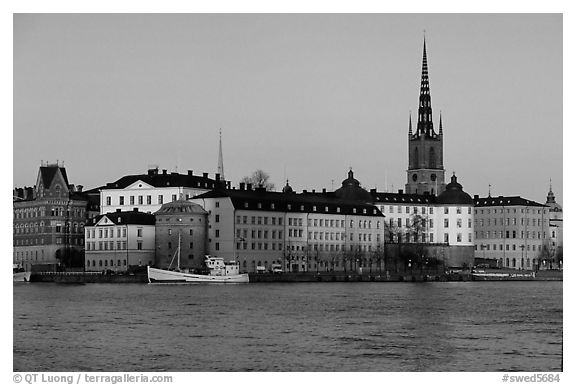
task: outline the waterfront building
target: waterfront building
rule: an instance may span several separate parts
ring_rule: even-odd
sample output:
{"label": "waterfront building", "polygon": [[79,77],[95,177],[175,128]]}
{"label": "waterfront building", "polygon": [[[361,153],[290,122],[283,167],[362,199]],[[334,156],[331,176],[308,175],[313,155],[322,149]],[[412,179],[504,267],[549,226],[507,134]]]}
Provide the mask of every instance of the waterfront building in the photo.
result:
{"label": "waterfront building", "polygon": [[187,199],[209,191],[222,182],[219,174],[216,174],[214,179],[209,178],[207,172],[200,175],[194,175],[192,170],[188,170],[187,174],[181,174],[174,172],[169,173],[165,169],[160,173],[157,167],[148,170],[147,174],[128,175],[121,178],[100,188],[100,214],[114,212],[119,209],[123,211],[129,211],[135,208],[142,212],[153,213],[159,210],[164,203],[178,200],[182,196]]}
{"label": "waterfront building", "polygon": [[81,266],[83,261],[82,252],[84,245],[84,227],[87,217],[87,210],[88,200],[82,189],[81,185],[75,186],[69,183],[65,167],[59,163],[51,164],[45,163],[39,169],[35,187],[16,188],[13,192],[13,263],[22,265],[29,272],[33,265],[52,265]]}
{"label": "waterfront building", "polygon": [[178,253],[180,261],[179,267],[187,269],[200,269],[204,267],[203,263],[207,250],[207,239],[208,213],[198,204],[188,200],[180,199],[173,202],[166,203],[154,214],[156,221],[155,241],[156,245],[155,267],[164,269],[177,267]]}
{"label": "waterfront building", "polygon": [[546,205],[548,207],[549,221],[549,258],[550,262],[549,266],[553,266],[557,268],[562,267],[563,259],[563,213],[562,206],[556,202],[555,196],[552,190],[552,186],[550,183],[550,189],[547,196]]}
{"label": "waterfront building", "polygon": [[140,212],[135,208],[130,211],[118,211],[97,216],[89,220],[85,227],[85,271],[107,271],[124,272],[131,268],[154,264],[155,250],[155,215]]}
{"label": "waterfront building", "polygon": [[549,210],[548,206],[517,196],[480,197],[475,194],[474,199],[475,210],[474,226],[476,243],[475,248],[475,256],[484,260],[489,259],[495,260],[498,267],[537,270],[543,265],[541,258],[544,245],[548,244],[549,224]]}
{"label": "waterfront building", "polygon": [[295,193],[287,183],[282,192],[272,192],[241,183],[239,189],[216,189],[191,199],[208,211],[208,252],[213,255],[240,262],[242,272],[270,271],[274,264],[282,266],[284,270],[293,272],[314,271],[376,269],[383,256],[384,234],[384,218],[379,209],[372,204],[337,198],[328,193]]}
{"label": "waterfront building", "polygon": [[408,143],[409,161],[407,173],[407,182],[405,188],[407,194],[421,194],[428,193],[432,195],[439,195],[445,188],[445,172],[443,162],[443,135],[442,118],[440,115],[439,128],[438,134],[434,131],[426,49],[426,42],[424,41],[423,51],[422,70],[417,123],[416,131],[413,134],[412,127],[412,120],[410,114],[409,121]]}

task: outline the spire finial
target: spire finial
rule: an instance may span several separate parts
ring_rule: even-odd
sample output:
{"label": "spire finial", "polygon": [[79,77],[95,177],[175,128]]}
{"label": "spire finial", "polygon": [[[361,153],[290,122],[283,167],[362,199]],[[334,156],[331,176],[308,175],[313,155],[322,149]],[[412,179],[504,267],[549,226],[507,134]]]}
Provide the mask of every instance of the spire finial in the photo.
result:
{"label": "spire finial", "polygon": [[552,192],[552,180],[550,177],[550,192]]}
{"label": "spire finial", "polygon": [[221,180],[225,180],[224,174],[223,157],[222,144],[222,140],[221,127],[219,130],[219,147],[218,166],[218,172],[220,175]]}
{"label": "spire finial", "polygon": [[440,114],[439,129],[439,133],[442,134],[443,132],[442,116],[442,112],[440,109]]}
{"label": "spire finial", "polygon": [[411,110],[409,113],[409,136],[412,136],[412,127],[411,114]]}
{"label": "spire finial", "polygon": [[491,197],[491,184],[489,184],[488,198],[489,197]]}

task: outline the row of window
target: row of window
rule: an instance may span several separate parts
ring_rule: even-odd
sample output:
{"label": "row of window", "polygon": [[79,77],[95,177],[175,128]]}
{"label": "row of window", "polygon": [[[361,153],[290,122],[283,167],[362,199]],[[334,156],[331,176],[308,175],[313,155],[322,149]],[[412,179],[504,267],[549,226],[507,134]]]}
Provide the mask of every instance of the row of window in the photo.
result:
{"label": "row of window", "polygon": [[44,261],[44,250],[39,250],[41,251],[40,256],[40,260],[38,250],[33,250],[35,251],[29,251],[15,252],[15,260],[16,262],[21,261]]}
{"label": "row of window", "polygon": [[[323,206],[323,210],[322,210],[314,204],[311,208],[311,212],[321,212],[330,213],[329,206]],[[355,214],[361,213],[364,214],[368,214],[367,208],[358,209],[360,208],[352,208],[352,213]],[[304,205],[294,205],[294,211],[298,206],[299,211],[303,212],[307,211]],[[293,211],[293,205],[291,204],[286,204],[286,211]],[[269,210],[275,210],[275,203],[270,203]],[[262,203],[258,202],[256,205],[257,209],[262,209],[263,207]],[[244,208],[249,209],[250,207],[249,202],[244,202]],[[335,213],[341,213],[341,207],[336,207]],[[377,215],[377,209],[372,209],[371,215]]]}
{"label": "row of window", "polygon": [[[408,233],[410,232],[404,233],[399,232],[397,233],[390,234],[390,240],[395,243],[434,243],[434,233],[421,233],[423,234]],[[456,242],[459,243],[463,242],[463,233],[456,233]],[[443,233],[443,243],[449,243],[449,233]],[[468,244],[472,242],[472,233],[467,233]]]}
{"label": "row of window", "polygon": [[127,263],[126,259],[117,259],[116,264],[115,266],[114,261],[113,259],[107,260],[108,259],[102,260],[97,260],[99,261],[87,259],[86,262],[86,267],[96,267],[98,263],[98,267],[115,267],[113,266],[119,267],[123,266],[126,267]]}
{"label": "row of window", "polygon": [[[132,206],[137,204],[140,205],[152,205],[152,195],[145,195],[147,196],[141,195],[129,195],[128,198],[128,205]],[[122,206],[127,204],[126,201],[125,196],[118,196],[118,205]],[[164,203],[164,195],[157,195],[155,204],[160,204],[160,205]],[[106,205],[111,207],[112,203],[112,196],[106,196]],[[172,194],[171,197],[172,201],[176,201],[178,198],[178,194]],[[190,194],[186,194],[186,199],[188,199],[192,196]]]}
{"label": "row of window", "polygon": [[[43,236],[39,238],[27,239],[14,239],[14,246],[20,246],[45,245],[45,240]],[[76,237],[76,238],[69,237],[69,241],[68,244],[73,245],[77,245],[82,246],[84,243],[84,239]],[[55,239],[55,244],[64,244],[64,238],[60,237]]]}
{"label": "row of window", "polygon": [[492,238],[517,238],[517,234],[522,239],[526,238],[527,239],[541,239],[541,234],[543,234],[546,239],[546,233],[544,233],[533,231],[532,232],[526,231],[527,232],[522,231],[518,232],[514,230],[511,231],[508,230],[504,231],[492,231],[494,232],[486,231],[487,232],[481,231],[475,231],[475,237],[479,239]]}
{"label": "row of window", "polygon": [[[45,224],[43,221],[38,223],[14,224],[14,234],[39,233],[45,233]],[[60,233],[67,229],[70,233],[82,233],[84,225],[83,223],[67,223],[65,228],[62,224],[57,224],[47,227],[53,227],[56,233]]]}
{"label": "row of window", "polygon": [[[119,227],[115,228],[98,228],[98,238],[126,238],[127,234],[127,227]],[[92,238],[96,238],[96,228],[90,228],[86,230],[86,238],[90,239]],[[137,228],[137,237],[143,237],[143,228]],[[116,236],[113,235],[116,234]]]}
{"label": "row of window", "polygon": [[[517,209],[515,208],[512,209],[508,208],[507,209],[499,208],[498,209],[494,208],[495,209],[476,209],[474,210],[475,214],[484,214],[484,213],[488,214],[492,213],[496,214],[498,213],[503,214],[505,209],[507,214],[513,213],[513,214],[517,213]],[[539,209],[527,209],[521,208],[520,213],[525,213],[529,214],[531,210],[533,214],[541,214],[541,210]],[[543,214],[547,213],[547,209],[543,209]]]}
{"label": "row of window", "polygon": [[[390,205],[387,210],[385,207],[387,206],[380,206],[382,212],[394,213],[395,211],[399,214],[404,212],[406,214],[419,214],[419,212],[424,215],[429,214],[434,214],[434,207],[420,207],[420,211],[417,206],[409,207],[411,206]],[[456,207],[456,214],[462,214],[464,208],[460,207]],[[444,214],[449,214],[449,207],[444,207]],[[467,213],[472,215],[472,207],[467,207]]]}
{"label": "row of window", "polygon": [[[46,207],[40,207],[38,208],[34,208],[18,209],[14,210],[14,214],[16,219],[26,219],[31,218],[42,217],[46,216]],[[50,216],[55,217],[73,216],[74,217],[84,217],[84,209],[80,208],[72,208],[72,210],[66,210],[62,207],[53,207],[50,211]]]}
{"label": "row of window", "polygon": [[[482,219],[475,219],[475,225],[478,226],[483,227],[484,225],[489,226],[493,225],[495,226],[499,223],[501,227],[505,223],[507,227],[511,225],[516,226],[518,222],[516,218],[487,218],[486,220]],[[540,218],[533,218],[531,222],[532,222],[532,226],[536,226],[540,227],[542,222]],[[520,218],[520,225],[523,226],[526,224],[526,226],[530,226],[530,219]]]}
{"label": "row of window", "polygon": [[[507,244],[505,245],[501,243],[499,244],[485,244],[475,245],[475,250],[480,251],[484,250],[487,251],[505,251],[503,250],[510,251],[525,250],[527,252],[531,250],[535,252],[536,251],[541,251],[542,245],[525,245]],[[523,250],[521,246],[526,246]]]}

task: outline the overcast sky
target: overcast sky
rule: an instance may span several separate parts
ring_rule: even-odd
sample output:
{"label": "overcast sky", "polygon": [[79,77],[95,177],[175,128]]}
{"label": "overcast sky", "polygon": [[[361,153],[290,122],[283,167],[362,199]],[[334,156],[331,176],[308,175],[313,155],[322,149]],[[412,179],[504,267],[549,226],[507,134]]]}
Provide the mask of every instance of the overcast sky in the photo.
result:
{"label": "overcast sky", "polygon": [[287,177],[295,190],[339,187],[351,166],[364,188],[393,191],[406,184],[408,116],[411,110],[414,121],[418,105],[424,29],[426,34],[433,115],[436,128],[442,110],[444,135],[444,161],[447,183],[454,170],[468,194],[486,196],[491,183],[493,195],[517,195],[544,202],[551,177],[556,198],[562,203],[562,16],[558,14],[447,15],[439,14],[296,15],[242,14],[194,15],[24,14],[14,15],[14,122],[13,137],[14,187],[34,185],[41,161],[64,161],[71,182],[91,189],[129,174],[145,173],[149,165],[157,165],[162,169],[213,173],[217,172],[218,130],[222,128],[225,176],[236,185],[242,177],[261,167],[280,189]]}

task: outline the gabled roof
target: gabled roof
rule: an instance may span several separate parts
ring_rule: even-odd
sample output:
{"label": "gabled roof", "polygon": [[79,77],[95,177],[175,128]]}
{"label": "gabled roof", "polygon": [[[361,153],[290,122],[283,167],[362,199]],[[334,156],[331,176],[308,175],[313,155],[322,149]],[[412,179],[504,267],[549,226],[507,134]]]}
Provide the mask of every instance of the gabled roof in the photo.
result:
{"label": "gabled roof", "polygon": [[55,165],[51,166],[40,166],[40,172],[44,188],[50,188],[53,180],[59,169],[60,170],[66,187],[69,185],[65,167],[59,167]]}
{"label": "gabled roof", "polygon": [[209,189],[215,188],[216,184],[216,180],[206,177],[197,175],[173,173],[158,173],[156,169],[155,172],[150,172],[146,174],[131,175],[125,176],[112,183],[109,183],[101,188],[102,190],[111,189],[124,189],[133,184],[139,181],[155,187],[183,187]]}
{"label": "gabled roof", "polygon": [[526,199],[519,196],[506,196],[490,197],[480,198],[476,195],[474,198],[474,203],[475,207],[505,206],[527,206],[542,207],[546,207],[546,206],[537,202]]}
{"label": "gabled roof", "polygon": [[93,226],[98,223],[101,219],[105,217],[109,219],[114,225],[124,224],[147,225],[155,225],[155,215],[137,211],[123,211],[121,212],[117,212],[102,214],[88,220],[86,226]]}
{"label": "gabled roof", "polygon": [[372,196],[375,204],[410,204],[431,205],[436,204],[436,195],[431,195],[413,194],[378,192],[372,192]]}
{"label": "gabled roof", "polygon": [[216,189],[192,198],[192,200],[198,200],[210,198],[218,198],[229,197],[235,209],[248,210],[260,210],[265,211],[318,213],[375,216],[384,216],[375,205],[355,201],[340,199],[330,194],[300,193],[286,193],[265,191],[264,189],[248,190],[222,189]]}

